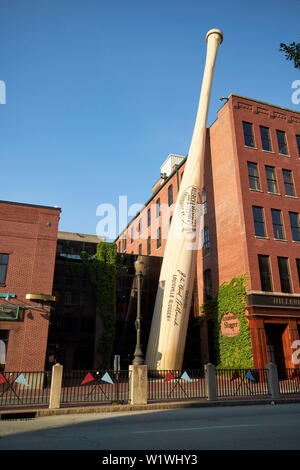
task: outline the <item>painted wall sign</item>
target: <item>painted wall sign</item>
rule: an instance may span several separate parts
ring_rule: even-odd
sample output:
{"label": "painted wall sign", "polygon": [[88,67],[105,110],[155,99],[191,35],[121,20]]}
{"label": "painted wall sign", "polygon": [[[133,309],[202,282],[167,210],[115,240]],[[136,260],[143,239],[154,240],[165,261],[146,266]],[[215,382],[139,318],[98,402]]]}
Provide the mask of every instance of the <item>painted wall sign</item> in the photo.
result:
{"label": "painted wall sign", "polygon": [[300,308],[300,297],[288,296],[284,296],[262,295],[258,295],[252,294],[248,296],[248,306],[257,306],[270,307],[291,308]]}
{"label": "painted wall sign", "polygon": [[228,314],[223,315],[221,321],[221,331],[222,335],[228,337],[232,337],[237,336],[240,332],[240,323],[237,315],[232,313],[228,313]]}
{"label": "painted wall sign", "polygon": [[14,320],[18,319],[19,307],[20,306],[0,306],[0,320]]}

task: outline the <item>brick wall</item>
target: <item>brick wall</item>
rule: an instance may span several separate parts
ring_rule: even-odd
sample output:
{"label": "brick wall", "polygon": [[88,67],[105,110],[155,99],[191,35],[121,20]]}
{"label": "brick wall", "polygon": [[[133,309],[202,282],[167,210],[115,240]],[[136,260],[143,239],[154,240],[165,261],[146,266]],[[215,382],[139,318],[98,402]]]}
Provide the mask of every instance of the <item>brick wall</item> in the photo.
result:
{"label": "brick wall", "polygon": [[60,209],[4,202],[0,200],[0,253],[9,254],[9,259],[5,284],[0,286],[0,293],[15,293],[17,298],[7,301],[1,298],[0,305],[17,305],[28,306],[28,308],[20,309],[20,316],[24,318],[19,321],[6,321],[0,320],[0,330],[9,330],[9,340],[7,354],[6,370],[25,371],[38,371],[44,369],[45,355],[47,343],[50,309],[30,309],[30,305],[37,307],[41,302],[33,302],[26,300],[26,294],[42,294],[51,295],[54,271],[57,237],[57,233]]}

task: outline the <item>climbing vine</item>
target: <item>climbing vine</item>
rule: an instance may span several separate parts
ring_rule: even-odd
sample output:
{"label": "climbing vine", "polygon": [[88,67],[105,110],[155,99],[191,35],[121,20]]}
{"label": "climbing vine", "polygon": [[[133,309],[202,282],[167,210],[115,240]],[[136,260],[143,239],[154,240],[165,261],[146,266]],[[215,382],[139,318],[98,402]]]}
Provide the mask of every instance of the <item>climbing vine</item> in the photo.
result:
{"label": "climbing vine", "polygon": [[[223,283],[219,288],[217,297],[203,305],[202,309],[205,313],[208,319],[212,320],[214,324],[214,337],[217,360],[217,368],[249,368],[253,367],[253,363],[249,324],[245,316],[246,298],[246,294],[248,278],[244,275],[240,275],[233,278],[228,282]],[[231,337],[223,336],[221,329],[222,316],[229,313],[235,314],[239,320],[240,330],[236,336]]]}
{"label": "climbing vine", "polygon": [[85,251],[81,255],[84,266],[87,267],[92,285],[94,289],[97,308],[97,314],[101,317],[103,329],[102,335],[98,338],[97,351],[102,356],[102,365],[106,367],[109,366],[115,336],[116,314],[116,293],[117,271],[117,246],[113,243],[102,242],[97,245],[97,252],[91,259]]}

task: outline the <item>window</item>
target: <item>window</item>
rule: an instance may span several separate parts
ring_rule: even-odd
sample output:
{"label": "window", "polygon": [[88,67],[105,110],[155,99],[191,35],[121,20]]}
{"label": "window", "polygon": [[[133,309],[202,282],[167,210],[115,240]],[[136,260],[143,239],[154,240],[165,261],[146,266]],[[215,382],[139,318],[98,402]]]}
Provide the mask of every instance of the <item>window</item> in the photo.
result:
{"label": "window", "polygon": [[160,199],[161,198],[157,199],[156,204],[156,216],[157,218],[160,217]]}
{"label": "window", "polygon": [[285,240],[283,226],[282,221],[281,210],[271,209],[272,219],[274,235],[274,238],[280,240]]}
{"label": "window", "polygon": [[259,178],[258,169],[257,163],[253,163],[249,162],[247,164],[248,168],[249,184],[249,185],[252,190],[256,190],[260,191],[261,190]]}
{"label": "window", "polygon": [[270,272],[269,256],[265,255],[258,255],[259,267],[261,283],[261,287],[262,291],[267,291],[271,292],[273,289],[272,290],[271,270]]}
{"label": "window", "polygon": [[151,216],[150,207],[147,211],[147,226],[149,227],[151,223]]}
{"label": "window", "polygon": [[0,284],[5,284],[7,272],[8,263],[9,255],[7,254],[1,254],[0,252]]}
{"label": "window", "polygon": [[205,256],[209,254],[210,250],[210,244],[209,233],[209,229],[206,227],[204,227],[203,234],[203,256]]}
{"label": "window", "polygon": [[286,142],[285,133],[284,131],[276,130],[277,139],[279,151],[279,153],[284,155],[288,155],[287,147]]}
{"label": "window", "polygon": [[119,250],[119,254],[121,251],[121,243],[120,241],[118,245]]}
{"label": "window", "polygon": [[161,246],[161,227],[159,227],[157,231],[157,248],[160,248]]}
{"label": "window", "polygon": [[255,231],[255,235],[257,236],[264,237],[266,236],[265,231],[265,226],[264,219],[263,208],[261,207],[254,206],[252,207],[254,224]]}
{"label": "window", "polygon": [[272,149],[269,132],[269,128],[262,126],[260,126],[260,132],[262,145],[262,149],[268,151],[272,151]]}
{"label": "window", "polygon": [[9,339],[9,335],[10,331],[8,330],[0,330],[0,371],[3,371],[5,368],[7,352],[8,343]]}
{"label": "window", "polygon": [[142,229],[142,221],[143,220],[139,219],[138,226],[138,233],[140,236]]}
{"label": "window", "polygon": [[147,239],[147,255],[150,255],[151,251],[151,239],[150,235]]}
{"label": "window", "polygon": [[171,226],[172,218],[174,216],[170,216],[169,221],[169,228]]}
{"label": "window", "polygon": [[124,240],[124,251],[126,251],[127,247],[127,235],[125,235]]}
{"label": "window", "polygon": [[296,259],[297,270],[298,274],[298,280],[300,284],[300,259]]}
{"label": "window", "polygon": [[131,245],[133,243],[134,239],[134,227],[131,227]]}
{"label": "window", "polygon": [[289,212],[290,222],[292,234],[292,237],[293,241],[300,241],[300,233],[299,218],[299,214],[294,212]]}
{"label": "window", "polygon": [[202,191],[202,202],[201,200],[202,206],[202,211],[203,215],[207,214],[207,198],[206,191],[205,187]]}
{"label": "window", "polygon": [[139,244],[138,250],[138,254],[141,255],[142,255],[142,244]]}
{"label": "window", "polygon": [[292,171],[283,169],[282,171],[283,175],[284,184],[285,188],[285,192],[287,196],[295,196],[294,186],[293,182]]}
{"label": "window", "polygon": [[211,271],[212,270],[208,269],[204,271],[204,301],[206,302],[212,299],[212,278]]}
{"label": "window", "polygon": [[168,188],[168,204],[170,207],[173,203],[173,187],[171,184]]}
{"label": "window", "polygon": [[298,150],[299,158],[300,156],[300,135],[296,135],[296,139]]}
{"label": "window", "polygon": [[250,147],[254,147],[254,146],[253,127],[251,123],[245,122],[243,122],[244,141],[246,146]]}
{"label": "window", "polygon": [[281,291],[283,292],[290,293],[292,292],[291,287],[290,275],[289,271],[288,258],[280,257],[278,257],[278,265],[280,278],[281,286]]}
{"label": "window", "polygon": [[270,193],[274,193],[278,194],[278,190],[276,178],[275,168],[271,166],[267,166],[265,167],[266,171],[266,175],[268,190]]}
{"label": "window", "polygon": [[65,291],[64,302],[65,305],[72,305],[73,298],[72,293],[71,291]]}

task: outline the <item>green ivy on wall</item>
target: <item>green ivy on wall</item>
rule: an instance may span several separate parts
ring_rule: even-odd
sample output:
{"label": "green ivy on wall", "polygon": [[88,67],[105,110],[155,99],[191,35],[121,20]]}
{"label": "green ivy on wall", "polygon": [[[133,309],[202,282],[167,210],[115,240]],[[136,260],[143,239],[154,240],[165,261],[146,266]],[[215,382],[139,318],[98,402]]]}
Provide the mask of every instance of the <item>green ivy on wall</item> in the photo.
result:
{"label": "green ivy on wall", "polygon": [[[217,361],[217,368],[253,368],[253,360],[250,336],[250,332],[248,320],[245,316],[246,299],[246,295],[248,278],[244,275],[240,275],[233,278],[228,282],[223,283],[219,288],[217,297],[205,304],[202,308],[208,318],[214,322],[214,330],[215,346]],[[221,330],[221,320],[222,316],[229,313],[236,314],[240,324],[240,331],[238,335],[231,337],[223,336]]]}
{"label": "green ivy on wall", "polygon": [[111,354],[115,336],[116,314],[116,293],[117,271],[117,246],[113,243],[102,242],[97,245],[97,252],[91,259],[84,251],[81,256],[84,264],[87,267],[95,293],[97,309],[97,313],[101,317],[103,329],[102,335],[99,339],[97,346],[97,352],[102,356],[102,366],[107,368],[110,364]]}

